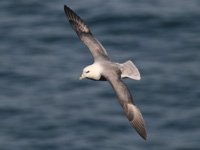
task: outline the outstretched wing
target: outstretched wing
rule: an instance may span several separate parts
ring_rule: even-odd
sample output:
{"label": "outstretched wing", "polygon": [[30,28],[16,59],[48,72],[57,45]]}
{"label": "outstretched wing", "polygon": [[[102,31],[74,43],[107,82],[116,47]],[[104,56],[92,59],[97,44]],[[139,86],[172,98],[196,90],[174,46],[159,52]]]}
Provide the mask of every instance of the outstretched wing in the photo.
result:
{"label": "outstretched wing", "polygon": [[142,115],[140,111],[134,103],[132,99],[132,97],[128,89],[124,83],[122,81],[117,75],[113,75],[108,78],[106,78],[110,83],[114,89],[118,98],[119,101],[124,111],[124,112],[132,126],[133,126],[140,136],[146,140],[147,134],[144,120]]}
{"label": "outstretched wing", "polygon": [[101,57],[105,58],[109,58],[106,51],[99,41],[96,39],[95,39],[90,30],[84,21],[75,13],[68,7],[65,5],[64,4],[64,8],[66,16],[72,27],[76,32],[80,39],[86,44],[93,56],[95,60]]}

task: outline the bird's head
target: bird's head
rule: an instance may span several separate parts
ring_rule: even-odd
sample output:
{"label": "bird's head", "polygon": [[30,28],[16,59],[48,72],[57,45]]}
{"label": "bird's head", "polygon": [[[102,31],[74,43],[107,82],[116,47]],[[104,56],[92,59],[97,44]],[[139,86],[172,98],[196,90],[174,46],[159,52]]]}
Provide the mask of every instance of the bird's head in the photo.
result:
{"label": "bird's head", "polygon": [[85,78],[96,80],[99,80],[101,77],[101,68],[99,64],[93,64],[89,66],[88,66],[83,69],[83,72],[79,79],[79,80],[83,80],[81,79]]}

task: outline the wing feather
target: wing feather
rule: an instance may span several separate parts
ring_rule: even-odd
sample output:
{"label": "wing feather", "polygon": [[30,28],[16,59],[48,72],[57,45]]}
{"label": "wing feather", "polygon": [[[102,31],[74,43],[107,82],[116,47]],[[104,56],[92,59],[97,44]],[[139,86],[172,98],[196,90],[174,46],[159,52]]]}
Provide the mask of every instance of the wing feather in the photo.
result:
{"label": "wing feather", "polygon": [[124,112],[128,119],[130,123],[135,129],[142,138],[146,140],[147,136],[147,134],[144,120],[142,115],[140,111],[134,103],[132,99],[132,97],[128,89],[125,84],[124,84],[120,78],[121,77],[117,77],[117,75],[113,75],[110,77],[106,79],[109,81],[113,88],[124,111]]}
{"label": "wing feather", "polygon": [[93,36],[89,28],[83,20],[74,12],[68,7],[65,5],[64,4],[64,8],[66,16],[72,27],[75,31],[80,39],[84,42],[89,49],[92,54],[94,58],[94,60],[99,59],[97,58],[102,57],[108,59],[110,59],[109,58],[106,51],[99,41]]}

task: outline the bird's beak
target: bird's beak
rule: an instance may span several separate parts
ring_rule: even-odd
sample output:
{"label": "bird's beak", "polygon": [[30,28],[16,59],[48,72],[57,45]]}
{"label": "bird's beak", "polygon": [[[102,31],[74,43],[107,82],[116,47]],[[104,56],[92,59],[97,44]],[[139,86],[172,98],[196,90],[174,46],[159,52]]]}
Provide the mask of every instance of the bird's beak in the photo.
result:
{"label": "bird's beak", "polygon": [[85,78],[86,77],[82,74],[79,78],[79,80],[81,80]]}

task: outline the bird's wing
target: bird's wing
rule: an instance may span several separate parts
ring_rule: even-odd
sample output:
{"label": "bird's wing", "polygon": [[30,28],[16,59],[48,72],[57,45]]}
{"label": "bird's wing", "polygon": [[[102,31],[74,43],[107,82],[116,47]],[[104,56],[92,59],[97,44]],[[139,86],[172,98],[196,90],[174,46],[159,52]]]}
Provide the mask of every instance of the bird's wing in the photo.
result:
{"label": "bird's wing", "polygon": [[80,39],[86,44],[93,56],[95,60],[101,57],[109,59],[107,58],[109,58],[106,51],[99,41],[93,36],[89,28],[83,20],[74,12],[68,7],[65,5],[64,4],[64,8],[66,16],[72,27],[76,32]]}
{"label": "bird's wing", "polygon": [[143,121],[143,117],[140,111],[134,103],[132,99],[132,97],[128,89],[124,83],[122,81],[117,75],[113,75],[111,76],[106,78],[112,86],[114,88],[114,92],[115,91],[119,101],[124,111],[124,112],[132,126],[133,126],[140,136],[146,140],[147,134],[144,119]]}

